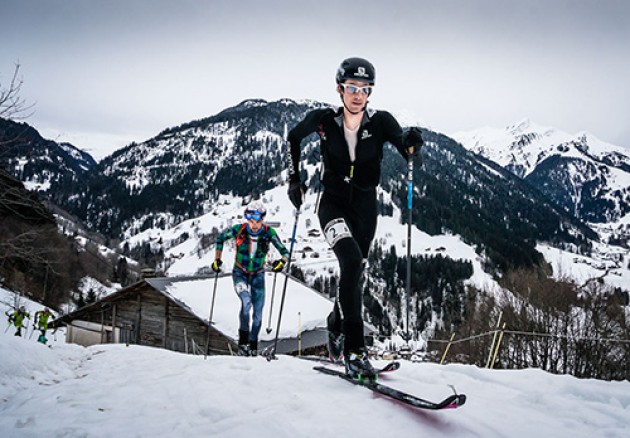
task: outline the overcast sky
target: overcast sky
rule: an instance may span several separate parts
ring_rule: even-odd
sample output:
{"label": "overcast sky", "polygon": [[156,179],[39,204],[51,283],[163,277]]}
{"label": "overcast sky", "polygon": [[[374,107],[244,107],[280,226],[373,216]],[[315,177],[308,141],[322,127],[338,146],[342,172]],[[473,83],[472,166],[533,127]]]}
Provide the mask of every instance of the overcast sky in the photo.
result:
{"label": "overcast sky", "polygon": [[283,97],[338,103],[334,81],[335,70],[344,57],[359,56],[369,59],[377,68],[377,87],[371,99],[371,106],[396,112],[407,111],[416,115],[428,127],[447,134],[486,126],[503,127],[525,118],[572,133],[587,131],[604,140],[630,149],[630,1],[507,0],[353,1],[176,0],[0,0],[0,83],[5,87],[18,61],[24,81],[22,96],[35,105],[35,113],[26,120],[48,138],[72,143],[100,159],[132,141],[145,141],[167,127],[206,117],[249,98],[275,100]]}

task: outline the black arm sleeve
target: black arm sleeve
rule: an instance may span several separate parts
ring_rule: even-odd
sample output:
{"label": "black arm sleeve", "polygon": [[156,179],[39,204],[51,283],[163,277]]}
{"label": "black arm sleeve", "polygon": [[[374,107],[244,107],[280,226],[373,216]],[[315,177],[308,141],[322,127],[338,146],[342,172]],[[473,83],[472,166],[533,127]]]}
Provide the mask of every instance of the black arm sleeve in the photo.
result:
{"label": "black arm sleeve", "polygon": [[392,143],[403,157],[406,161],[408,158],[407,151],[403,144],[403,131],[402,129],[396,120],[389,112],[385,111],[380,112],[382,118],[383,130],[386,141]]}
{"label": "black arm sleeve", "polygon": [[288,166],[289,182],[300,182],[300,155],[301,143],[304,138],[316,131],[321,117],[324,112],[328,110],[325,109],[318,109],[312,111],[288,133],[289,150],[288,161]]}

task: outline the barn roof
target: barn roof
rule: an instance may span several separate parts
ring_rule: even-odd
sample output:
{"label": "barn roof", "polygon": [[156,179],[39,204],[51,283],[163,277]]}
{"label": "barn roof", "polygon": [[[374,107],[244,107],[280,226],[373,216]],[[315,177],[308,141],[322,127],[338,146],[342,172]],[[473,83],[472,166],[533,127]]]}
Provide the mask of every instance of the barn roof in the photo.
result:
{"label": "barn roof", "polygon": [[[98,310],[109,303],[123,299],[127,296],[133,296],[138,291],[148,286],[197,317],[201,322],[208,323],[215,280],[215,275],[148,278],[119,290],[95,302],[57,319],[54,323],[63,323],[80,318],[90,312]],[[287,286],[281,326],[280,338],[288,338],[295,337],[300,326],[301,331],[316,330],[325,330],[326,318],[332,307],[329,299],[293,277],[289,275]],[[219,274],[212,318],[214,327],[225,335],[234,339],[238,338],[240,299],[235,295],[231,274]],[[269,272],[265,274],[266,291],[265,304],[263,312],[263,325],[259,338],[262,344],[274,340],[285,280],[285,274],[276,275],[275,295],[273,291],[274,274]],[[267,333],[270,311],[272,311],[271,325],[272,331]],[[273,296],[273,308],[270,306]]]}
{"label": "barn roof", "polygon": [[[326,318],[332,308],[330,300],[289,275],[281,325],[280,338],[296,336],[299,327],[303,331],[326,327]],[[191,312],[204,321],[208,321],[215,281],[215,276],[196,276],[194,277],[153,278],[144,280],[157,290]],[[238,316],[240,309],[240,300],[235,293],[231,275],[225,274],[218,278],[212,319],[214,327],[223,333],[235,339],[238,337]],[[266,290],[265,305],[263,311],[263,327],[259,338],[261,342],[274,340],[285,280],[285,274],[278,274],[276,278],[275,294],[273,294],[273,283],[275,274],[268,272],[265,276]],[[269,311],[272,310],[272,332],[267,334],[265,328],[269,325]],[[273,295],[273,308],[270,306]]]}
{"label": "barn roof", "polygon": [[[105,297],[96,302],[55,320],[53,324],[62,324],[81,318],[91,312],[97,311],[115,301],[123,300],[127,297],[134,297],[137,292],[149,287],[195,316],[200,322],[207,324],[209,318],[215,281],[217,285],[212,319],[213,327],[231,339],[238,340],[240,301],[234,290],[231,273],[222,273],[217,277],[210,275],[147,278],[124,288]],[[296,351],[298,330],[302,333],[301,344],[303,349],[326,344],[326,319],[332,308],[331,300],[292,276],[288,276],[287,285],[277,352],[282,353]],[[259,345],[262,349],[275,341],[278,316],[280,311],[283,291],[286,275],[267,272],[265,276],[266,292],[263,314],[263,325],[259,337]],[[375,330],[371,325],[366,324],[366,334]],[[274,276],[276,281],[274,294],[273,290]],[[268,334],[266,327],[272,328]],[[272,312],[270,325],[269,312]]]}

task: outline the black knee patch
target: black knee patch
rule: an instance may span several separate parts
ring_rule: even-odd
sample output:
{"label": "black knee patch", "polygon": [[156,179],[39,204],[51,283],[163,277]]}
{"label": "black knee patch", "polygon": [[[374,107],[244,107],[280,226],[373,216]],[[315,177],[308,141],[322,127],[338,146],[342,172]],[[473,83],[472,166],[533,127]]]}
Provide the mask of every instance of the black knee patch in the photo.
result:
{"label": "black knee patch", "polygon": [[334,249],[342,269],[351,275],[356,272],[357,273],[361,272],[363,267],[363,258],[359,248],[355,241],[351,239],[345,239],[340,241]]}

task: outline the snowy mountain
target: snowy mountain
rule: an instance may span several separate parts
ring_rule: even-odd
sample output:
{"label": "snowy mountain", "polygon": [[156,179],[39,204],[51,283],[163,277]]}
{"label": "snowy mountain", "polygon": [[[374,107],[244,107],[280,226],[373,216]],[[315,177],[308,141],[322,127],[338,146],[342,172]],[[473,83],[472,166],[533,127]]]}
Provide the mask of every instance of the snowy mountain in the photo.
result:
{"label": "snowy mountain", "polygon": [[[434,412],[408,408],[335,377],[319,374],[312,369],[316,363],[282,355],[275,361],[253,358],[187,355],[149,347],[117,345],[100,345],[87,348],[63,343],[63,328],[56,335],[48,334],[53,348],[47,348],[32,339],[14,337],[11,332],[0,333],[0,434],[4,437],[68,436],[144,436],[161,437],[190,436],[283,438],[288,437],[356,436],[368,438],[416,436],[483,437],[508,437],[552,436],[556,438],[625,437],[630,427],[630,385],[629,381],[611,382],[548,374],[538,369],[514,370],[491,370],[468,365],[403,362],[399,370],[382,378],[381,383],[430,399],[439,399],[452,393],[450,385],[468,397],[466,404],[459,409]],[[0,288],[0,313],[8,309],[9,292]],[[32,312],[41,309],[39,305],[27,302],[27,309]]]}
{"label": "snowy mountain", "polygon": [[538,125],[528,120],[524,120],[519,123],[502,129],[485,128],[453,135],[464,147],[497,163],[534,186],[567,211],[586,222],[605,223],[615,222],[630,212],[630,153],[626,149],[603,142],[587,132],[571,135],[554,128]]}
{"label": "snowy mountain", "polygon": [[[193,273],[209,264],[208,255],[217,231],[239,220],[244,204],[253,197],[261,197],[269,203],[270,220],[277,220],[286,242],[293,226],[292,210],[287,198],[284,135],[310,110],[328,105],[318,102],[283,99],[278,101],[248,100],[210,117],[167,129],[155,137],[139,144],[132,144],[99,162],[82,180],[71,175],[52,183],[46,194],[52,202],[84,221],[87,227],[115,239],[122,239],[121,252],[145,264],[166,270],[171,274],[182,272]],[[495,286],[493,278],[511,269],[541,266],[545,260],[536,245],[544,243],[576,253],[590,254],[596,234],[574,217],[559,209],[529,185],[496,164],[466,150],[449,137],[424,129],[426,145],[422,152],[423,165],[414,168],[413,215],[414,234],[418,233],[412,247],[415,291],[413,316],[422,324],[440,319],[446,302],[457,313],[461,308],[466,284]],[[405,162],[391,146],[384,150],[383,168],[379,198],[380,226],[370,265],[365,303],[373,323],[385,332],[399,325],[404,309],[404,262],[400,256],[407,253],[404,242],[406,197]],[[313,213],[318,185],[318,156],[317,139],[314,135],[303,147],[305,177],[310,188],[297,243],[300,273],[321,291],[335,291],[336,263],[319,232],[319,222]],[[184,267],[180,260],[189,260]]]}
{"label": "snowy mountain", "polygon": [[75,184],[82,179],[85,175],[97,162],[87,153],[68,143],[60,143],[42,138],[34,128],[25,123],[16,122],[0,118],[0,166],[21,180],[29,190],[46,192],[50,189],[51,185],[57,183],[62,179]]}
{"label": "snowy mountain", "polygon": [[[117,238],[123,232],[134,234],[150,228],[165,228],[212,211],[221,196],[254,197],[284,184],[286,152],[283,142],[284,129],[290,129],[309,111],[326,105],[310,101],[299,102],[285,99],[275,102],[249,100],[211,117],[165,130],[153,139],[126,147],[100,162],[83,185],[60,183],[50,189],[51,200],[83,220],[91,228]],[[495,164],[478,159],[446,136],[425,130],[427,145],[423,152],[424,166],[416,168],[414,177],[417,185],[414,195],[417,212],[413,220],[419,228],[430,234],[442,234],[446,229],[479,246],[479,252],[487,251],[498,269],[540,262],[532,240],[558,242],[587,250],[588,242],[595,234],[571,216],[559,211],[536,191]],[[380,207],[385,217],[394,205],[405,206],[404,161],[392,148],[386,148],[382,175],[383,197]],[[317,169],[319,159],[315,138],[304,147],[303,155],[309,175],[308,185],[314,189],[318,186]],[[487,206],[502,205],[503,215],[497,215]]]}
{"label": "snowy mountain", "polygon": [[214,116],[165,130],[156,137],[139,144],[132,144],[101,161],[86,184],[81,187],[63,182],[50,191],[53,201],[85,220],[86,224],[106,234],[117,235],[122,230],[130,229],[140,231],[156,224],[174,224],[207,212],[220,193],[230,193],[237,196],[254,195],[277,185],[284,166],[282,135],[287,124],[293,125],[306,111],[323,105],[315,102],[297,102],[286,100],[269,103],[258,100],[249,100]]}

